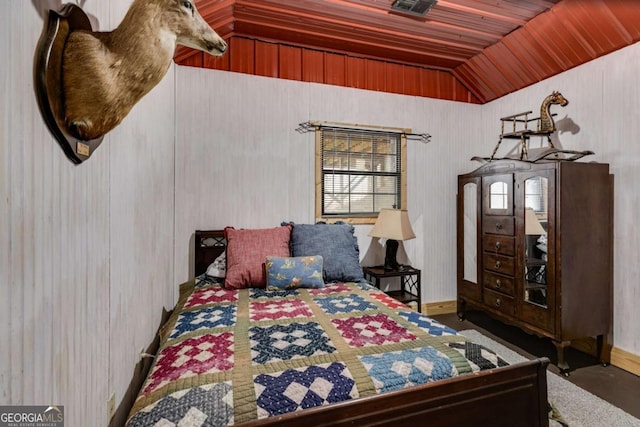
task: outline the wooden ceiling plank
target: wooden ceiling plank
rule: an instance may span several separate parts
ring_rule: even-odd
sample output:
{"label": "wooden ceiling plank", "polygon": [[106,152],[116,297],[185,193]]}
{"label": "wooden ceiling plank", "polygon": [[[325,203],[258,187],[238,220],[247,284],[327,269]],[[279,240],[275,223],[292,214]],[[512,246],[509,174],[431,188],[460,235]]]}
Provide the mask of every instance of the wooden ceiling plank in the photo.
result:
{"label": "wooden ceiling plank", "polygon": [[483,53],[486,57],[501,74],[505,80],[509,81],[509,86],[507,90],[512,91],[514,87],[519,88],[523,87],[528,84],[528,79],[522,76],[526,74],[526,72],[521,63],[502,42],[497,44],[486,49]]}
{"label": "wooden ceiling plank", "polygon": [[627,45],[634,43],[640,39],[640,8],[635,4],[627,0],[610,0],[606,2],[606,7],[608,10],[608,16],[613,16],[612,21],[621,27],[621,31],[626,32],[628,36],[624,38]]}
{"label": "wooden ceiling plank", "polygon": [[470,8],[506,16],[513,18],[517,18],[528,21],[542,12],[548,10],[556,4],[559,0],[546,1],[544,0],[529,0],[525,1],[517,0],[453,0],[451,1],[461,6],[471,7]]}
{"label": "wooden ceiling plank", "polygon": [[[597,57],[604,53],[607,53],[620,47],[629,44],[632,39],[627,31],[620,23],[612,13],[610,9],[605,2],[600,1],[587,4],[582,3],[577,7],[578,11],[573,21],[576,26],[580,28],[580,32],[586,38],[593,48],[594,57]],[[640,19],[640,13],[636,12],[636,19]],[[634,9],[637,11],[640,5]]]}
{"label": "wooden ceiling plank", "polygon": [[459,81],[483,103],[489,102],[490,100],[494,99],[494,95],[490,89],[485,84],[485,82],[474,73],[469,61],[463,65],[453,70],[452,75]]}
{"label": "wooden ceiling plank", "polygon": [[522,32],[514,32],[502,40],[503,44],[522,65],[530,74],[531,80],[538,81],[545,79],[545,73],[542,72],[536,61],[532,60],[530,55],[526,54],[530,50],[528,46],[521,45],[522,37],[518,36]]}
{"label": "wooden ceiling plank", "polygon": [[[547,53],[549,57],[553,59],[553,63],[561,70],[566,70],[571,66],[572,60],[569,56],[571,52],[571,46],[563,40],[558,38],[552,25],[548,25],[546,21],[543,25],[528,25],[524,27],[524,30],[528,31],[532,37],[543,49],[543,51]],[[576,58],[574,54],[572,58]]]}
{"label": "wooden ceiling plank", "polygon": [[406,29],[402,30],[378,26],[372,26],[371,22],[361,23],[352,17],[346,18],[344,14],[337,16],[326,14],[312,14],[308,11],[286,10],[266,4],[251,4],[252,9],[248,10],[246,5],[236,7],[235,17],[236,21],[251,22],[258,20],[262,22],[270,22],[280,27],[285,31],[299,31],[303,28],[315,27],[320,31],[328,32],[342,30],[340,31],[349,33],[353,38],[356,32],[361,31],[360,35],[369,34],[373,37],[387,36],[396,37],[415,43],[419,42],[479,52],[482,47],[470,47],[468,44],[424,36],[417,33],[408,33]]}
{"label": "wooden ceiling plank", "polygon": [[[299,38],[288,37],[288,41],[296,42],[300,40],[299,35],[304,35],[306,39],[314,38],[326,42],[331,41],[338,42],[344,46],[365,45],[370,48],[379,49],[386,49],[427,58],[440,58],[460,63],[464,61],[464,56],[452,54],[448,49],[441,52],[433,50],[425,52],[418,47],[410,47],[384,44],[379,42],[360,40],[354,41],[350,32],[340,33],[334,32],[330,34],[322,33],[308,27],[306,29],[302,29],[295,31]],[[258,27],[266,33],[274,35],[282,31],[282,26],[268,24],[258,21],[249,21],[245,20],[237,24],[236,33],[240,35],[245,34],[249,34],[253,31],[258,31]],[[316,45],[319,49],[322,45]],[[265,31],[268,29],[272,31]],[[246,30],[251,29],[251,31]]]}
{"label": "wooden ceiling plank", "polygon": [[509,93],[514,86],[514,85],[510,83],[503,72],[491,60],[484,52],[483,54],[479,55],[474,58],[479,70],[482,70],[480,75],[485,76],[487,86],[495,93]]}
{"label": "wooden ceiling plank", "polygon": [[525,24],[526,20],[507,15],[502,11],[499,13],[492,12],[468,5],[463,5],[459,2],[455,2],[444,0],[439,0],[436,7],[439,9],[444,8],[454,10],[457,12],[464,12],[479,16],[482,18],[480,19],[487,18],[494,19],[500,21],[504,21],[517,26],[521,26]]}
{"label": "wooden ceiling plank", "polygon": [[[309,79],[313,81],[332,80],[333,76],[318,76],[308,67],[319,60],[318,55],[345,55],[345,73],[349,74],[349,64],[367,64],[372,66],[360,66],[358,81],[365,79],[376,90],[399,90],[395,82],[383,83],[375,82],[375,62],[366,58],[390,62],[393,69],[402,69],[407,81],[414,78],[424,80],[419,90],[405,84],[403,91],[435,93],[444,99],[467,100],[483,103],[640,40],[640,7],[635,0],[440,0],[423,19],[411,19],[389,12],[392,0],[195,0],[201,15],[227,40],[238,36],[254,43],[258,41],[278,43],[279,52],[295,49],[305,53],[305,58],[291,60],[301,64],[299,70],[289,69],[292,78]],[[201,59],[203,55],[191,49],[179,47],[175,55],[176,62],[207,65],[222,69],[226,64]],[[236,54],[227,57],[228,68],[250,68],[251,64],[238,59]],[[256,72],[273,75],[275,66],[271,63]],[[302,76],[302,63],[306,60],[308,74]],[[421,67],[420,73],[401,64]],[[273,56],[272,49],[265,49],[265,57]],[[436,88],[424,88],[424,84],[435,84]],[[314,48],[315,56],[308,50]]]}
{"label": "wooden ceiling plank", "polygon": [[563,10],[554,11],[551,19],[557,19],[557,26],[551,25],[551,29],[556,33],[556,39],[566,42],[570,47],[570,51],[576,55],[575,59],[571,58],[571,62],[581,61],[584,62],[596,58],[596,52],[594,49],[595,38],[588,34],[580,20],[585,18],[577,18],[582,14],[578,7],[567,10],[567,13],[559,13]]}
{"label": "wooden ceiling plank", "polygon": [[280,45],[279,50],[279,77],[292,80],[302,80],[302,48]]}
{"label": "wooden ceiling plank", "polygon": [[517,33],[517,38],[521,40],[524,47],[523,54],[530,58],[529,62],[533,63],[535,68],[542,70],[541,72],[546,76],[557,74],[558,72],[562,70],[561,65],[562,60],[554,55],[552,51],[537,38],[535,34],[533,34],[527,26]]}

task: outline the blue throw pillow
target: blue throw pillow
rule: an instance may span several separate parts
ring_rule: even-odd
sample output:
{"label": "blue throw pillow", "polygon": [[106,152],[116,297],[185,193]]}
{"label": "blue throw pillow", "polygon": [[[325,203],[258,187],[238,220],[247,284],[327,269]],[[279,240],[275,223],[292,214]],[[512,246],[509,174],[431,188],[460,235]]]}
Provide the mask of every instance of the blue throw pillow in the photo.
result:
{"label": "blue throw pillow", "polygon": [[322,256],[291,257],[281,257],[267,256],[265,261],[266,273],[266,284],[267,290],[276,290],[302,288],[324,288],[323,273],[323,260]]}
{"label": "blue throw pillow", "polygon": [[323,223],[307,224],[284,223],[292,226],[290,245],[293,257],[321,255],[324,261],[323,273],[325,282],[361,281],[364,277],[359,261],[359,249],[352,225],[344,223],[329,224]]}

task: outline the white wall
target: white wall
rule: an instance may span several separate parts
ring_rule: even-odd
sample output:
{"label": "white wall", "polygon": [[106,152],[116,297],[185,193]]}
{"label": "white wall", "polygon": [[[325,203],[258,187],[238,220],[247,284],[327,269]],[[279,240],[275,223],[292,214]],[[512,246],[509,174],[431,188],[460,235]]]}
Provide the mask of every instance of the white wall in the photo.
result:
{"label": "white wall", "polygon": [[[139,349],[149,344],[160,321],[163,306],[170,308],[173,304],[173,255],[174,192],[173,183],[175,110],[174,69],[104,141],[91,158],[77,167],[68,160],[45,126],[37,107],[32,74],[35,47],[44,25],[40,11],[58,7],[60,1],[5,1],[0,19],[0,51],[4,60],[0,70],[0,177],[0,323],[0,404],[64,404],[67,427],[107,425],[107,400],[111,392],[115,393],[116,403],[121,400],[132,376]],[[88,2],[84,10],[98,18],[99,29],[112,29],[122,19],[130,0],[112,0],[105,2]]]}
{"label": "white wall", "polygon": [[[433,136],[429,144],[408,140],[408,208],[413,227],[419,238],[404,243],[412,265],[424,269],[423,289],[426,301],[452,300],[455,296],[455,235],[455,209],[456,173],[470,167],[469,160],[473,152],[471,142],[480,126],[480,106],[439,100],[261,77],[188,67],[177,67],[176,210],[176,246],[175,251],[176,283],[186,281],[189,277],[191,235],[195,229],[215,229],[227,226],[250,228],[278,226],[283,219],[305,224],[315,220],[315,149],[313,133],[299,134],[295,130],[299,123],[314,120],[411,128],[416,132],[428,132]],[[362,257],[370,247],[369,226],[357,226],[357,232]]]}

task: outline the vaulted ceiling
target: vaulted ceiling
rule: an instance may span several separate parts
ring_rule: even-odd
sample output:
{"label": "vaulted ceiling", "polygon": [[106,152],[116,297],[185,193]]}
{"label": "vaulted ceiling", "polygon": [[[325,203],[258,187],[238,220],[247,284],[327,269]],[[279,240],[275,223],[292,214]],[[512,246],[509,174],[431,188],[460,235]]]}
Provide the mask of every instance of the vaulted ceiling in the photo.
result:
{"label": "vaulted ceiling", "polygon": [[[257,40],[403,64],[448,73],[482,104],[640,40],[640,1],[630,0],[439,0],[423,18],[391,12],[392,0],[195,0],[200,13],[223,38],[241,37]],[[177,63],[185,63],[196,51],[180,47],[175,55]]]}

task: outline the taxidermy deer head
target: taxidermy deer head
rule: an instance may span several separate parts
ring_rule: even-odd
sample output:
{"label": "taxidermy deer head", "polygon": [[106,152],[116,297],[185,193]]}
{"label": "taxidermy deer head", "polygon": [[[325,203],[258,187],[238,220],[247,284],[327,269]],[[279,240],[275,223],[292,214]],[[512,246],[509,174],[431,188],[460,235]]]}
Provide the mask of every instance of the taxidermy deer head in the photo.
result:
{"label": "taxidermy deer head", "polygon": [[134,0],[123,20],[117,28],[110,32],[96,32],[84,30],[77,30],[70,33],[64,46],[62,62],[62,88],[64,100],[64,119],[71,134],[84,141],[95,139],[107,133],[119,124],[139,100],[161,81],[168,70],[177,44],[188,46],[217,56],[222,55],[228,47],[225,41],[206,23],[190,0]]}

